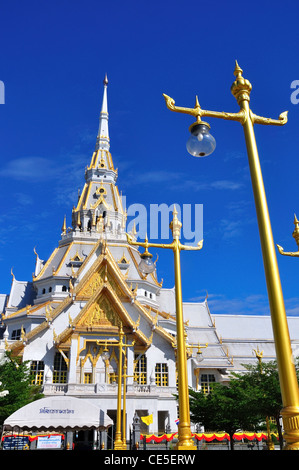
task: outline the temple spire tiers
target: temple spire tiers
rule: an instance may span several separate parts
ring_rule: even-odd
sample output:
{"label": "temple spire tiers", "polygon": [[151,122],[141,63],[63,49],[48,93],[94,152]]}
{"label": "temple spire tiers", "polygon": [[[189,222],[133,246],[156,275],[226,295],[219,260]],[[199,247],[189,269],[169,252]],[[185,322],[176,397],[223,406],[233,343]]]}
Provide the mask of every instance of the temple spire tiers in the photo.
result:
{"label": "temple spire tiers", "polygon": [[78,199],[77,206],[73,208],[72,217],[72,230],[68,232],[63,231],[62,244],[68,239],[77,238],[81,239],[86,238],[96,240],[100,238],[108,240],[126,240],[125,232],[126,218],[126,212],[123,206],[120,194],[116,185],[118,173],[117,169],[115,169],[110,151],[110,141],[109,136],[107,95],[108,81],[106,74],[103,83],[104,89],[99,124],[99,128],[95,148],[89,165],[85,171],[85,185]]}
{"label": "temple spire tiers", "polygon": [[113,183],[116,183],[117,177],[117,168],[115,171],[110,151],[109,126],[108,125],[109,116],[108,112],[107,95],[108,80],[106,75],[103,82],[104,88],[101,111],[100,113],[99,126],[95,149],[89,166],[86,170],[85,177],[87,182],[92,181],[98,181],[101,177]]}
{"label": "temple spire tiers", "polygon": [[[32,298],[28,304],[41,305],[45,302],[60,302],[73,294],[83,274],[87,274],[99,256],[105,255],[104,245],[114,260],[114,268],[140,299],[142,303],[149,303],[153,308],[158,306],[156,299],[162,285],[158,282],[155,272],[149,276],[144,276],[137,266],[140,260],[140,254],[136,248],[128,247],[126,232],[127,213],[123,199],[116,184],[117,172],[114,167],[110,151],[108,123],[107,90],[108,80],[105,76],[104,89],[96,147],[85,173],[85,184],[82,191],[78,191],[78,196],[72,210],[71,218],[64,215],[61,231],[61,236],[57,246],[47,260],[41,260],[38,256],[31,284],[17,286],[18,290],[24,299],[28,297],[33,287]],[[15,303],[14,311],[18,310],[19,299]],[[147,292],[147,298],[143,295]]]}
{"label": "temple spire tiers", "polygon": [[100,149],[109,150],[110,146],[109,136],[108,123],[108,116],[109,118],[108,111],[107,93],[108,81],[107,76],[106,74],[103,82],[104,86],[104,91],[101,111],[100,116],[99,128],[97,138],[96,146],[96,150]]}

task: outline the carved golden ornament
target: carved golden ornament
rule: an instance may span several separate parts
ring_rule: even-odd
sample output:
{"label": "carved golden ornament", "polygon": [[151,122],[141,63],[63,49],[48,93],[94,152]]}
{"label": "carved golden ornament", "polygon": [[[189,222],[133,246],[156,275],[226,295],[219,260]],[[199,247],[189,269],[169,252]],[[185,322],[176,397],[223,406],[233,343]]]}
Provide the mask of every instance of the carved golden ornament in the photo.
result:
{"label": "carved golden ornament", "polygon": [[108,320],[103,309],[97,304],[96,304],[93,309],[87,317],[85,318],[84,325],[88,327],[101,326],[104,324],[111,324]]}
{"label": "carved golden ornament", "polygon": [[53,341],[55,345],[58,341],[58,336],[55,331],[55,329],[53,329]]}
{"label": "carved golden ornament", "polygon": [[242,68],[241,70],[236,60],[236,64],[234,74],[236,76],[236,80],[233,83],[231,87],[231,91],[233,95],[236,99],[238,103],[244,100],[244,99],[249,101],[250,99],[250,93],[252,89],[252,86],[250,82],[242,76],[243,72]]}
{"label": "carved golden ornament", "polygon": [[45,310],[45,314],[46,320],[48,324],[52,321],[52,317],[51,315],[52,309],[51,305],[50,307],[46,306]]}
{"label": "carved golden ornament", "polygon": [[21,341],[24,343],[28,342],[27,341],[27,339],[25,331],[23,327],[23,326],[22,324],[21,331]]}
{"label": "carved golden ornament", "polygon": [[95,194],[99,196],[105,195],[107,194],[107,190],[106,189],[103,185],[103,181],[101,184],[96,190]]}
{"label": "carved golden ornament", "polygon": [[95,203],[90,205],[91,210],[92,209],[96,209],[100,204],[103,204],[106,208],[108,210],[112,210],[112,209],[111,205],[108,204],[105,199],[103,195],[101,195],[97,201]]}
{"label": "carved golden ornament", "polygon": [[104,281],[101,275],[102,274],[98,272],[93,275],[93,276],[90,283],[81,291],[79,295],[83,297],[92,297],[97,290],[103,285]]}
{"label": "carved golden ornament", "polygon": [[263,351],[260,351],[258,347],[256,347],[258,348],[253,350],[257,358],[258,359],[260,359],[261,360],[263,356]]}
{"label": "carved golden ornament", "polygon": [[140,323],[140,314],[136,322],[133,323],[133,331],[137,331],[139,329]]}
{"label": "carved golden ornament", "polygon": [[283,409],[281,414],[282,414],[283,425],[284,431],[284,435],[286,442],[285,450],[299,450],[299,437],[298,433],[299,425],[299,411],[298,407],[294,406],[288,406]]}
{"label": "carved golden ornament", "polygon": [[[175,100],[167,95],[163,93],[167,108],[172,111],[191,115],[196,118],[197,123],[203,122],[200,119],[205,116],[207,117],[220,118],[226,120],[238,121],[243,125],[248,119],[255,123],[267,125],[286,125],[288,112],[287,111],[280,114],[278,119],[267,118],[256,115],[249,110],[248,113],[243,107],[238,113],[221,112],[201,109],[197,96],[196,99],[195,108],[179,107],[175,105]],[[249,81],[242,76],[243,72],[236,60],[236,64],[234,74],[237,77],[231,87],[232,94],[235,96],[239,105],[243,101],[249,101],[249,98],[251,90],[251,85]]]}
{"label": "carved golden ornament", "polygon": [[294,218],[294,222],[295,228],[292,235],[296,242],[298,249],[298,251],[296,252],[284,252],[283,247],[282,247],[279,245],[278,244],[276,245],[278,249],[280,254],[287,256],[295,257],[299,257],[299,222],[295,213]]}
{"label": "carved golden ornament", "polygon": [[70,260],[71,261],[78,261],[83,262],[83,257],[80,256],[78,252],[78,248],[75,254]]}
{"label": "carved golden ornament", "polygon": [[78,323],[78,327],[86,327],[90,329],[98,327],[107,326],[117,326],[119,323],[119,318],[118,316],[106,298],[103,298],[100,302],[93,304],[84,316]]}

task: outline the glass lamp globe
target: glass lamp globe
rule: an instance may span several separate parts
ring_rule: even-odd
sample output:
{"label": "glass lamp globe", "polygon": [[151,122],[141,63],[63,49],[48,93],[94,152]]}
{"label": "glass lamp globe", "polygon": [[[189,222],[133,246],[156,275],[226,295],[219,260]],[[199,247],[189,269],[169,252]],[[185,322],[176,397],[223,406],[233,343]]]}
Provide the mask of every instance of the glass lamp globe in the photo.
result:
{"label": "glass lamp globe", "polygon": [[139,264],[139,269],[144,275],[152,273],[155,269],[155,265],[153,261],[152,260],[152,254],[150,253],[146,250],[142,255],[141,253],[141,260]]}
{"label": "glass lamp globe", "polygon": [[109,351],[106,346],[102,353],[102,358],[104,361],[108,360],[110,356]]}
{"label": "glass lamp globe", "polygon": [[198,362],[202,362],[204,358],[203,359],[203,355],[201,351],[197,351],[196,356],[197,363]]}
{"label": "glass lamp globe", "polygon": [[210,155],[215,150],[216,146],[216,142],[213,136],[209,132],[210,128],[209,124],[203,122],[201,123],[195,123],[191,125],[189,129],[191,134],[186,144],[187,149],[189,153],[193,156],[198,157],[204,157]]}

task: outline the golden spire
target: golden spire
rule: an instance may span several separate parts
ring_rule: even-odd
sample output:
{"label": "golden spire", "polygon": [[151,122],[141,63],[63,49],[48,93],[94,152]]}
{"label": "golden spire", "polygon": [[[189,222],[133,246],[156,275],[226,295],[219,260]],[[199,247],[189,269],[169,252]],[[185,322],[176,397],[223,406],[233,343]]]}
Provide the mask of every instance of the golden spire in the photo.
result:
{"label": "golden spire", "polygon": [[240,67],[236,59],[235,63],[235,67],[234,74],[237,78],[240,78],[242,76],[243,72],[243,71]]}
{"label": "golden spire", "polygon": [[243,71],[239,65],[237,61],[235,62],[235,66],[234,75],[236,76],[236,80],[233,83],[231,87],[231,91],[233,95],[236,99],[239,104],[243,101],[249,101],[250,99],[250,93],[252,89],[252,85],[251,84],[248,80],[243,77]]}
{"label": "golden spire", "polygon": [[178,213],[175,206],[174,205],[173,214],[173,219],[170,224],[170,228],[172,232],[174,240],[175,239],[179,239],[180,237],[180,235],[182,224],[179,220],[177,216]]}
{"label": "golden spire", "polygon": [[64,219],[62,227],[61,231],[62,229],[62,234],[65,235],[66,233],[66,216],[64,216]]}

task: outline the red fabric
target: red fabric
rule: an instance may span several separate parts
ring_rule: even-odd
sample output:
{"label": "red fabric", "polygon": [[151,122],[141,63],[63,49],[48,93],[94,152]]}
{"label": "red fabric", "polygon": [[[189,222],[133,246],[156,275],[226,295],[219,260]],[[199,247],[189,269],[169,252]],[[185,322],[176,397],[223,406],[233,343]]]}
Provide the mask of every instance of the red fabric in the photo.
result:
{"label": "red fabric", "polygon": [[[203,440],[210,442],[216,439],[216,440],[221,441],[225,439],[230,440],[229,434],[225,433],[198,433],[200,434],[195,433],[191,436],[200,441]],[[154,435],[155,434],[149,435],[140,435],[142,441],[146,437],[146,443],[153,441],[157,443],[160,443],[165,440],[169,442],[176,436],[178,432],[170,434],[164,434],[160,436]],[[242,433],[235,433],[233,436],[234,439],[239,441],[245,438],[245,439],[252,440],[257,439],[259,442],[263,439],[267,439],[267,435],[264,433],[248,433],[244,432]]]}

